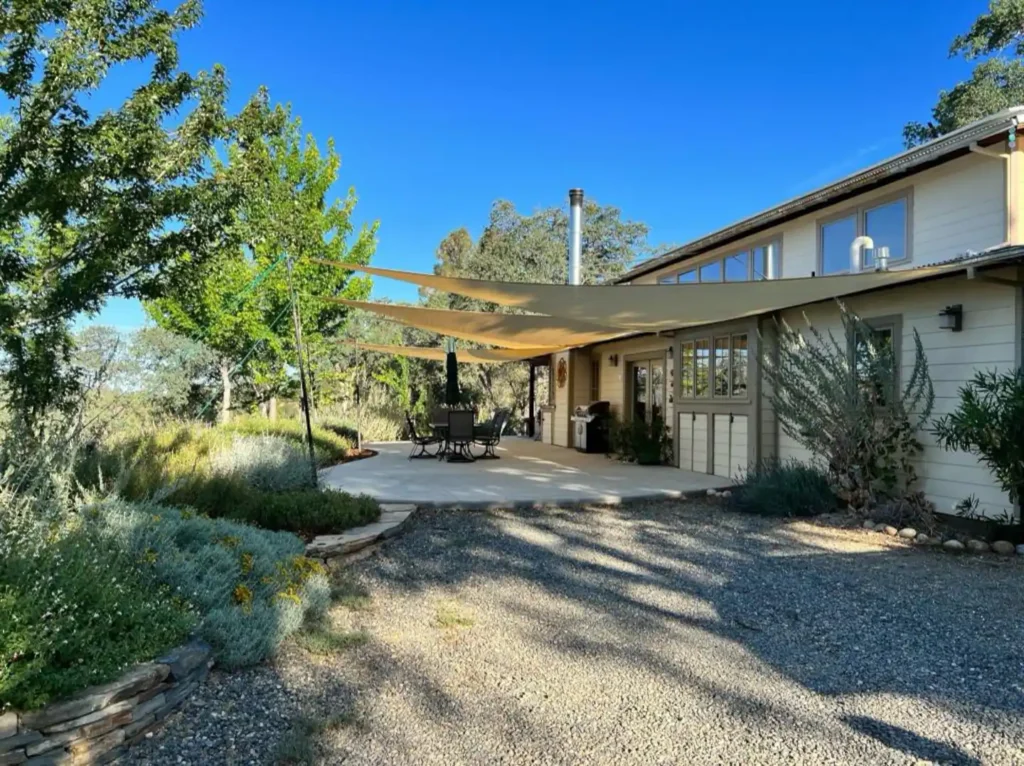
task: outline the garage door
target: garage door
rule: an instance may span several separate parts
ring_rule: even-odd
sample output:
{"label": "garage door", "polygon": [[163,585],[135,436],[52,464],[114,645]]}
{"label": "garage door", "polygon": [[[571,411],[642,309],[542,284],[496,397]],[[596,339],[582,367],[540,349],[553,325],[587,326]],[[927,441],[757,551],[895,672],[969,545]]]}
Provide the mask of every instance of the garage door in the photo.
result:
{"label": "garage door", "polygon": [[681,469],[704,473],[708,472],[707,436],[708,428],[708,415],[704,413],[680,412],[678,416],[679,442],[679,460],[678,464]]}

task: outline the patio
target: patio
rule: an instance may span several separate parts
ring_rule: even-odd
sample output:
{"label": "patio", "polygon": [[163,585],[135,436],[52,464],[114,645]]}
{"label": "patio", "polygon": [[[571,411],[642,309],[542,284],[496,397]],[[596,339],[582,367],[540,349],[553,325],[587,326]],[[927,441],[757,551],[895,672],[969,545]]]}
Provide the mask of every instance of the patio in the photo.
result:
{"label": "patio", "polygon": [[667,467],[640,466],[618,462],[603,455],[585,454],[571,449],[549,446],[528,438],[503,438],[498,450],[499,460],[481,460],[474,463],[448,463],[429,459],[407,460],[411,446],[407,441],[364,445],[380,453],[374,457],[331,467],[321,472],[321,479],[325,486],[374,497],[382,502],[411,503],[424,507],[490,508],[559,505],[589,502],[616,504],[629,500],[679,497],[729,485],[729,479]]}

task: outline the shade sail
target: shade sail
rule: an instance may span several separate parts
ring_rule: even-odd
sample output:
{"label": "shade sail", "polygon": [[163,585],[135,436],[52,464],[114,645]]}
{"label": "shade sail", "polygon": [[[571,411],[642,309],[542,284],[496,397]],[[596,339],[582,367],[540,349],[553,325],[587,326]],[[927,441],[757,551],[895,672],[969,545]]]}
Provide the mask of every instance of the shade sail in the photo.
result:
{"label": "shade sail", "polygon": [[339,266],[446,292],[579,322],[589,322],[615,328],[652,332],[737,319],[955,272],[964,269],[970,262],[961,261],[932,267],[846,275],[738,282],[656,285],[572,285],[505,282],[447,277],[374,267],[335,263]]}
{"label": "shade sail", "polygon": [[604,341],[625,334],[620,330],[575,320],[548,316],[504,314],[488,312],[457,311],[358,301],[324,296],[323,300],[340,303],[355,308],[370,311],[407,325],[466,340],[512,349],[533,349],[541,346],[561,349]]}
{"label": "shade sail", "polygon": [[[526,349],[458,349],[457,356],[459,362],[485,364],[518,361],[551,354],[561,349],[557,347],[539,347]],[[352,345],[357,348],[370,351],[400,355],[437,361],[445,361],[447,351],[438,348],[353,342]]]}

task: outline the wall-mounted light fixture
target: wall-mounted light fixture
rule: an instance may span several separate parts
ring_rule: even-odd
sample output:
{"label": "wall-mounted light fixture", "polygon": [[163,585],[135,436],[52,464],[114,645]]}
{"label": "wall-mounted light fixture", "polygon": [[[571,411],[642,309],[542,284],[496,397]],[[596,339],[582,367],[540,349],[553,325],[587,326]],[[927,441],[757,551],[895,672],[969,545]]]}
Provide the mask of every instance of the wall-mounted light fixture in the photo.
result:
{"label": "wall-mounted light fixture", "polygon": [[611,367],[617,367],[619,360],[619,355],[614,353],[609,355],[609,363]]}
{"label": "wall-mounted light fixture", "polygon": [[962,318],[963,312],[961,304],[955,304],[947,307],[939,313],[940,319],[940,328],[957,332],[962,331]]}

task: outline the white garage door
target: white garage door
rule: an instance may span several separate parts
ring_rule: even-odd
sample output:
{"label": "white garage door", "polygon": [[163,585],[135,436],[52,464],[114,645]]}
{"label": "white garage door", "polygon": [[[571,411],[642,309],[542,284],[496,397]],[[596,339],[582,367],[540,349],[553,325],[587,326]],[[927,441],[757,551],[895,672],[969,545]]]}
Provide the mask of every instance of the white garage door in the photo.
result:
{"label": "white garage door", "polygon": [[708,473],[708,453],[707,449],[708,417],[706,413],[696,413],[684,411],[679,413],[678,417],[679,439],[679,465],[681,469],[704,473]]}
{"label": "white garage door", "polygon": [[747,454],[747,441],[748,417],[744,415],[715,414],[714,418],[713,449],[713,473],[724,478],[739,478],[746,469],[748,461]]}

